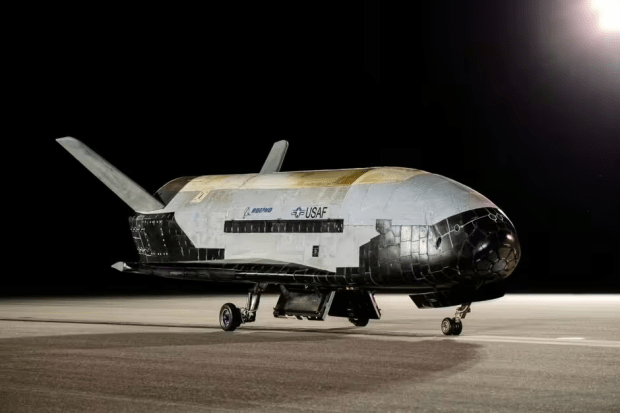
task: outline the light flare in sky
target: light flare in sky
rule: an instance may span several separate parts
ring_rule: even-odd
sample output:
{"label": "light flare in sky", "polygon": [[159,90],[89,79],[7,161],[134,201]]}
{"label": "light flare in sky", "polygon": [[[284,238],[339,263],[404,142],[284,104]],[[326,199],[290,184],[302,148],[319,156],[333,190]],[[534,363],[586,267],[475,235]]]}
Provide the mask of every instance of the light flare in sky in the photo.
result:
{"label": "light flare in sky", "polygon": [[591,0],[591,6],[593,10],[595,10],[598,15],[598,20],[600,29],[606,31],[620,31],[620,0]]}

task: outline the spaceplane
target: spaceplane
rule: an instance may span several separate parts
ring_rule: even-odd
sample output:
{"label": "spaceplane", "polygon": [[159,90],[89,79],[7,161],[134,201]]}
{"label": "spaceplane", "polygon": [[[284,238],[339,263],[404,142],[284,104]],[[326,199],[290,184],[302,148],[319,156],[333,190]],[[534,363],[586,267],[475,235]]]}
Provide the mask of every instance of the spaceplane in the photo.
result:
{"label": "spaceplane", "polygon": [[508,216],[491,201],[476,191],[449,178],[420,170],[400,167],[376,167],[330,170],[279,172],[289,144],[282,140],[274,144],[260,172],[251,174],[181,177],[168,182],[152,195],[77,139],[66,136],[57,140],[63,147],[135,211],[128,221],[139,259],[134,262],[118,262],[112,266],[118,271],[181,279],[250,284],[245,308],[227,302],[220,310],[219,322],[223,330],[231,331],[246,323],[255,322],[261,295],[269,287],[279,292],[279,298],[273,312],[274,316],[323,321],[328,316],[346,318],[356,326],[364,326],[382,316],[374,296],[379,290],[408,294],[419,309],[458,306],[454,317],[441,320],[441,331],[447,335],[460,335],[463,328],[462,321],[471,310],[471,303],[503,297],[506,279],[517,267],[521,252],[516,230]]}

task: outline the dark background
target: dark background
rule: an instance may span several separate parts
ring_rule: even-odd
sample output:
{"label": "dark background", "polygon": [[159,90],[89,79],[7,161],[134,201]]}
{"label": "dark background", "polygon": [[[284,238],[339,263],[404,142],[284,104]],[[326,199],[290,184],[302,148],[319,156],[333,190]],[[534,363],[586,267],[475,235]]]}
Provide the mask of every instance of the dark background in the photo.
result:
{"label": "dark background", "polygon": [[[235,6],[225,10],[140,9],[38,10],[16,15],[16,28],[3,55],[11,75],[4,79],[10,108],[5,122],[17,125],[6,132],[5,161],[5,224],[10,263],[2,291],[7,294],[70,294],[202,292],[247,288],[120,274],[109,267],[117,261],[137,259],[126,219],[133,212],[53,140],[74,135],[151,192],[177,176],[258,172],[274,141],[285,139],[291,143],[282,170],[334,169],[374,166],[403,166],[446,175],[484,194],[506,212],[516,226],[522,244],[523,259],[509,280],[510,292],[620,292],[620,220],[620,35],[600,32],[586,0],[510,4],[495,2],[436,2],[430,8],[390,9],[380,17],[379,1],[340,5]],[[383,24],[383,71],[380,66],[380,20]]]}

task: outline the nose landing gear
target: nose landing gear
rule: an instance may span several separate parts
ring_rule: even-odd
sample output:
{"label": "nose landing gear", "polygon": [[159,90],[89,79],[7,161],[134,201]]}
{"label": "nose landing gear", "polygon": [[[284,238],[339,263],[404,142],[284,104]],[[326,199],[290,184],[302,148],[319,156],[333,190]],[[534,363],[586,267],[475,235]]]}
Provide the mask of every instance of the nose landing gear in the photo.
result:
{"label": "nose landing gear", "polygon": [[456,311],[454,318],[445,318],[442,320],[441,327],[443,334],[448,335],[460,335],[462,331],[463,327],[461,320],[465,318],[467,313],[471,312],[471,303],[463,303]]}

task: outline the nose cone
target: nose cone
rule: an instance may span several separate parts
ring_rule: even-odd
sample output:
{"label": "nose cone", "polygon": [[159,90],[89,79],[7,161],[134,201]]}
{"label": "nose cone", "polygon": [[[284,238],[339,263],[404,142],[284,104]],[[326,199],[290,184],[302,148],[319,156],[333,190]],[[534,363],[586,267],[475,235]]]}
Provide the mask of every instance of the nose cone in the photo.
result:
{"label": "nose cone", "polygon": [[507,218],[501,212],[497,211],[497,213],[490,213],[486,216],[474,221],[472,229],[469,234],[468,241],[472,248],[473,254],[470,268],[473,273],[472,276],[476,278],[485,278],[502,279],[508,277],[514,270],[520,258],[520,247],[516,232],[513,226]]}
{"label": "nose cone", "polygon": [[479,276],[497,278],[505,278],[509,276],[515,268],[521,255],[521,248],[517,237],[517,233],[509,222],[504,222],[499,218],[502,214],[498,214],[493,217],[481,219],[476,229],[474,249],[474,261],[475,269]]}

